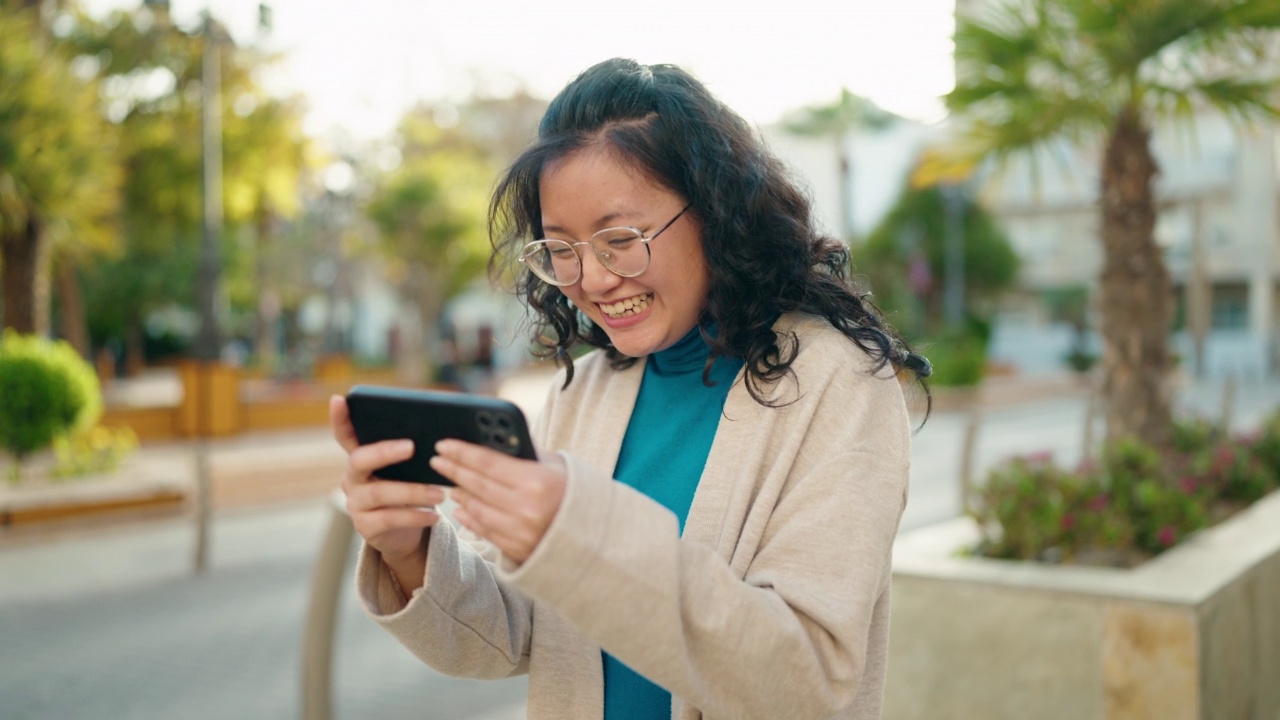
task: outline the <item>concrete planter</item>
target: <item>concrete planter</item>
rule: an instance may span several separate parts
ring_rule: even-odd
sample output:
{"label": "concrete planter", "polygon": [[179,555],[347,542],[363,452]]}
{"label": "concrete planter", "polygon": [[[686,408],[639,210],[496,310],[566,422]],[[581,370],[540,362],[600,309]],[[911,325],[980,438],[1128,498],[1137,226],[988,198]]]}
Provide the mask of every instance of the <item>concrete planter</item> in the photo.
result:
{"label": "concrete planter", "polygon": [[1140,567],[1132,570],[1044,565],[957,556],[957,552],[977,542],[977,528],[966,517],[901,535],[894,552],[893,621],[885,720],[961,719],[1114,720],[1126,719],[1277,720],[1280,716],[1280,493],[1275,493],[1231,520],[1203,532]]}

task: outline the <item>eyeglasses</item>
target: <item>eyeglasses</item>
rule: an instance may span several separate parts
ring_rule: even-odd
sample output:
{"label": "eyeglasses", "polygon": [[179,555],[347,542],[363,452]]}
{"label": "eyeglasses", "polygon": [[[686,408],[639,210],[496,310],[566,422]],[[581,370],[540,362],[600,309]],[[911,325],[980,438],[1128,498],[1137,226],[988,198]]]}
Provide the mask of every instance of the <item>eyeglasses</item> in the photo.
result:
{"label": "eyeglasses", "polygon": [[690,208],[691,204],[685,206],[677,215],[648,237],[635,227],[615,227],[603,229],[593,234],[588,241],[573,243],[563,240],[547,238],[527,243],[518,259],[541,279],[552,285],[563,287],[572,285],[580,279],[582,272],[582,262],[576,247],[588,244],[601,264],[616,275],[629,278],[638,276],[646,271],[651,259],[649,243],[672,225]]}

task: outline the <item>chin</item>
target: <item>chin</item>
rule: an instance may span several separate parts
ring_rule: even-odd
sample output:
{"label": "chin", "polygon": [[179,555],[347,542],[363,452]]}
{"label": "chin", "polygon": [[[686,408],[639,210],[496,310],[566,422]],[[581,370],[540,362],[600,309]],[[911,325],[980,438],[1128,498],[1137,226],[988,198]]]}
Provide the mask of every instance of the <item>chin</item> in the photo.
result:
{"label": "chin", "polygon": [[659,340],[650,338],[641,338],[630,336],[624,333],[607,333],[615,349],[625,356],[637,358],[643,357],[663,349],[662,344]]}

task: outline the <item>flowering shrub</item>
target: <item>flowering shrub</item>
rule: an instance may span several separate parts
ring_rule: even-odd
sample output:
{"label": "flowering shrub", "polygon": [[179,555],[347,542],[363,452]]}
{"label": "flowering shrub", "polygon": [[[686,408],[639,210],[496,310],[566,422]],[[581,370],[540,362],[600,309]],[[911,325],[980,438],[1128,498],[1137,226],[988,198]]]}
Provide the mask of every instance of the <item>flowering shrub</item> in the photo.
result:
{"label": "flowering shrub", "polygon": [[96,426],[86,431],[76,432],[54,438],[53,445],[55,463],[51,474],[57,478],[68,478],[113,471],[118,468],[123,459],[139,446],[139,439],[131,427],[111,428]]}
{"label": "flowering shrub", "polygon": [[1268,418],[1256,435],[1231,438],[1223,430],[1202,420],[1177,424],[1170,452],[1163,453],[1134,441],[1122,441],[1106,446],[1099,459],[1068,470],[1057,465],[1048,453],[1013,458],[992,470],[978,495],[974,516],[982,535],[976,553],[995,558],[1132,566],[1163,551],[1196,531],[1222,520],[1280,486],[1280,412]]}

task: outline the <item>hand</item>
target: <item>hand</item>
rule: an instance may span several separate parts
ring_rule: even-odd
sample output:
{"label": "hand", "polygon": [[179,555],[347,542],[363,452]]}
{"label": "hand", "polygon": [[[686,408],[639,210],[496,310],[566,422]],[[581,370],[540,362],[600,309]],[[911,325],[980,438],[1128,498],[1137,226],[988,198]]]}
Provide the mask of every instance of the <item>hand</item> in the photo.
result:
{"label": "hand", "polygon": [[359,446],[344,397],[334,396],[330,401],[330,422],[334,437],[348,454],[348,464],[341,483],[354,528],[369,545],[379,552],[407,595],[423,584],[427,549],[422,541],[425,529],[438,522],[441,517],[433,507],[444,500],[444,491],[440,486],[378,479],[373,475],[380,468],[413,456],[413,443],[408,440],[391,440]]}
{"label": "hand", "polygon": [[443,440],[436,445],[437,455],[429,461],[434,469],[457,484],[451,495],[459,506],[454,512],[454,518],[462,525],[499,548],[505,556],[522,564],[533,552],[557,513],[565,492],[566,470],[560,457],[552,454],[537,461],[518,459],[489,448],[456,440]]}

